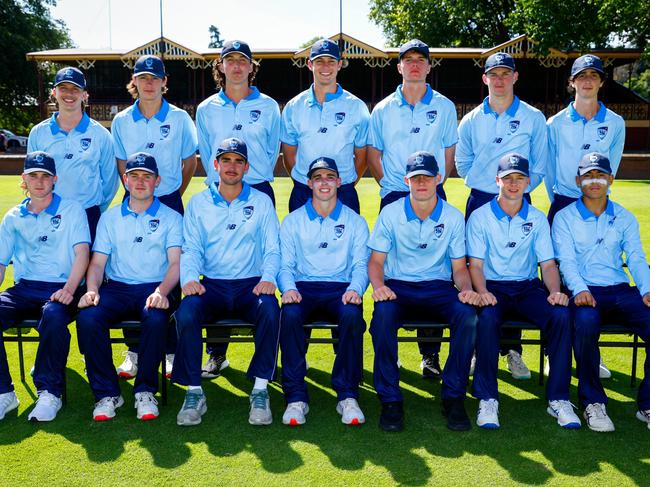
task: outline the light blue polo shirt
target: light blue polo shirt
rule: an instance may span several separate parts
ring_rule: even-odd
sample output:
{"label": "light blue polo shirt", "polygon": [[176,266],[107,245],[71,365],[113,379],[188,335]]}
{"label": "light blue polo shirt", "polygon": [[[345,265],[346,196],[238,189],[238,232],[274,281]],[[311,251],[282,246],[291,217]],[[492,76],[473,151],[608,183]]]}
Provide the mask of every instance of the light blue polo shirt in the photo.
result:
{"label": "light blue polo shirt", "polygon": [[290,174],[293,179],[306,185],[308,180],[307,175],[309,164],[319,157],[330,157],[336,161],[343,184],[354,183],[357,179],[354,160],[354,149],[366,147],[368,134],[369,110],[363,101],[337,85],[337,91],[326,95],[322,107],[314,95],[313,86],[296,96],[285,105],[282,115],[281,141],[286,144],[297,147],[296,163]]}
{"label": "light blue polo shirt", "polygon": [[80,204],[76,200],[62,198],[54,193],[53,198],[49,206],[38,214],[31,213],[28,209],[29,197],[19,205],[14,207],[6,213],[0,225],[0,264],[6,267],[13,260],[14,269],[13,274],[16,283],[23,279],[46,282],[65,283],[69,276],[75,257],[74,247],[79,244],[90,244],[90,234],[86,214]]}
{"label": "light blue polo shirt", "polygon": [[629,278],[623,269],[623,252],[629,270],[642,296],[650,292],[650,271],[640,239],[639,225],[635,217],[627,210],[618,204],[609,200],[605,211],[598,218],[587,209],[581,198],[556,214],[552,228],[553,242],[564,282],[574,295],[588,290],[588,286],[609,286],[629,282]]}
{"label": "light blue polo shirt", "polygon": [[403,97],[401,84],[397,87],[396,91],[377,104],[373,110],[371,118],[368,144],[382,152],[381,160],[384,175],[380,182],[381,187],[380,196],[383,197],[394,191],[410,191],[404,180],[407,159],[414,152],[423,150],[433,153],[437,161],[443,182],[445,178],[445,149],[455,145],[458,141],[456,108],[454,104],[446,97],[434,90],[427,84],[426,95],[413,107]]}
{"label": "light blue polo shirt", "polygon": [[161,108],[155,116],[148,120],[144,116],[139,109],[139,100],[129,107],[117,114],[113,120],[111,128],[114,140],[115,156],[119,159],[126,160],[128,156],[137,152],[147,152],[155,157],[161,178],[161,182],[155,191],[155,196],[163,196],[172,193],[180,188],[182,181],[182,161],[196,153],[198,145],[196,131],[193,123],[187,112],[172,105],[163,98]]}
{"label": "light blue polo shirt", "polygon": [[606,108],[603,103],[599,101],[600,109],[591,120],[587,120],[576,111],[572,102],[567,107],[550,118],[547,123],[549,155],[545,178],[545,183],[549,197],[552,202],[554,194],[575,198],[579,198],[583,195],[575,180],[579,163],[583,156],[588,153],[597,152],[605,155],[609,159],[614,176],[620,164],[625,140],[625,122],[621,116]]}
{"label": "light blue polo shirt", "polygon": [[56,185],[56,193],[62,197],[77,200],[84,209],[99,205],[103,210],[109,206],[119,186],[119,180],[111,135],[107,129],[84,113],[78,125],[69,133],[62,130],[56,122],[58,111],[31,129],[28,140],[28,152],[41,151],[48,152],[55,160],[58,179]]}
{"label": "light blue polo shirt", "polygon": [[280,148],[281,115],[277,102],[268,96],[260,93],[256,87],[251,87],[252,93],[236,104],[222,90],[203,101],[198,107],[196,113],[196,123],[201,161],[207,175],[206,184],[210,184],[220,179],[214,165],[218,146],[223,139],[235,137],[246,142],[250,168],[243,180],[252,185],[273,180],[273,174]]}
{"label": "light blue polo shirt", "polygon": [[324,219],[315,211],[311,198],[304,206],[286,216],[281,225],[280,234],[282,263],[278,278],[279,288],[282,293],[291,290],[296,290],[296,282],[315,281],[349,283],[347,290],[356,291],[361,297],[368,286],[367,268],[369,255],[367,244],[369,235],[367,222],[359,215],[338,200],[334,211]]}
{"label": "light blue polo shirt", "polygon": [[460,177],[464,178],[467,187],[498,195],[499,189],[495,180],[497,173],[499,160],[505,155],[511,153],[518,153],[529,160],[531,183],[525,192],[530,192],[540,184],[544,176],[548,158],[546,121],[542,112],[515,97],[512,105],[500,116],[489,107],[488,96],[484,99],[483,103],[464,116],[459,125],[459,140],[456,150],[456,168]]}
{"label": "light blue polo shirt", "polygon": [[152,204],[144,213],[138,214],[129,209],[129,199],[124,200],[121,205],[109,209],[99,220],[96,237],[93,247],[93,251],[109,256],[104,274],[110,279],[128,284],[162,283],[169,266],[167,250],[173,247],[182,247],[183,240],[182,218],[180,214],[160,202],[156,197]]}
{"label": "light blue polo shirt", "polygon": [[483,273],[487,280],[506,281],[520,281],[538,278],[537,264],[555,258],[548,221],[545,215],[524,200],[522,208],[517,215],[511,217],[503,211],[495,197],[489,204],[484,205],[473,212],[467,223],[466,235],[468,256],[484,261]]}
{"label": "light blue polo shirt", "polygon": [[275,283],[280,266],[279,223],[272,202],[268,196],[244,183],[242,191],[238,198],[229,203],[221,197],[215,182],[205,190],[193,196],[190,200],[184,218],[184,237],[183,252],[181,256],[181,286],[190,281],[198,281],[200,275],[213,279],[242,279],[261,276],[261,280]]}
{"label": "light blue polo shirt", "polygon": [[404,197],[388,205],[381,211],[369,240],[368,247],[372,250],[387,254],[384,270],[385,279],[395,279],[415,282],[434,280],[452,281],[451,259],[465,258],[465,225],[462,213],[440,198],[430,217],[423,221],[418,218],[411,205],[409,197]]}

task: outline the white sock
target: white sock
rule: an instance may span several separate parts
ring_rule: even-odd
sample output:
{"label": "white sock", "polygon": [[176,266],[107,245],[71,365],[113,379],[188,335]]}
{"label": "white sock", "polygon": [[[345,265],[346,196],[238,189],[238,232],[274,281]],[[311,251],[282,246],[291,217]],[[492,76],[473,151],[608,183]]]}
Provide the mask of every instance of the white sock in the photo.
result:
{"label": "white sock", "polygon": [[196,393],[200,393],[203,394],[202,386],[188,386],[188,392]]}
{"label": "white sock", "polygon": [[255,381],[253,389],[256,390],[265,390],[267,389],[268,381],[267,379],[263,379],[261,378],[255,377]]}

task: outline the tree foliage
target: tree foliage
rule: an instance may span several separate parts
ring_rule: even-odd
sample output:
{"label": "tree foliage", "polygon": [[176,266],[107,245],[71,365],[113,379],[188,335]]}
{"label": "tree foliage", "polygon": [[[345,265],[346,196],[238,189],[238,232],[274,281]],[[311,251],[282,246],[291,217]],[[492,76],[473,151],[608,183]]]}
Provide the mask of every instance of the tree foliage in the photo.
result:
{"label": "tree foliage", "polygon": [[223,47],[224,42],[221,38],[220,31],[218,27],[214,25],[210,25],[209,29],[210,37],[210,42],[207,48],[219,48]]}
{"label": "tree foliage", "polygon": [[56,4],[56,0],[0,0],[0,67],[0,127],[13,128],[19,130],[33,122],[33,110],[25,109],[26,106],[33,106],[38,98],[38,81],[35,63],[27,61],[25,56],[28,52],[73,46],[65,25],[62,21],[52,18],[49,7]]}

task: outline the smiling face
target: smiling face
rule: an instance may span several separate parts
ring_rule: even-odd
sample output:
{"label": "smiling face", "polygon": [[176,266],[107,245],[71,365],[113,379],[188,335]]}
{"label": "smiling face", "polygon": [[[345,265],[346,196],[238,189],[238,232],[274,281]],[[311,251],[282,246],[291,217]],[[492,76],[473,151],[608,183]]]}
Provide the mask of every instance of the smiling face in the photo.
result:
{"label": "smiling face", "polygon": [[143,74],[139,76],[135,76],[132,78],[133,84],[137,90],[139,99],[143,101],[159,101],[162,97],[163,89],[167,83],[167,78],[159,78],[150,74]]}
{"label": "smiling face", "polygon": [[87,101],[88,94],[86,91],[71,83],[64,82],[53,88],[52,95],[56,100],[60,111],[73,112],[81,111],[83,102]]}
{"label": "smiling face", "polygon": [[425,82],[431,68],[428,58],[421,53],[412,50],[405,53],[397,65],[398,72],[402,75],[403,82]]}
{"label": "smiling face", "polygon": [[342,61],[338,61],[334,58],[329,56],[321,56],[314,60],[308,60],[308,67],[313,74],[314,78],[314,84],[320,87],[330,87],[336,84],[337,75],[342,65]]}
{"label": "smiling face", "polygon": [[243,179],[245,173],[248,171],[249,165],[245,158],[239,154],[230,152],[228,152],[219,156],[219,157],[215,162],[215,167],[219,175],[220,180],[220,184],[224,184],[228,186],[234,186],[240,184]]}
{"label": "smiling face", "polygon": [[36,171],[26,174],[22,174],[22,179],[25,184],[26,191],[27,191],[31,198],[41,199],[46,197],[52,193],[57,177],[53,176],[46,172],[40,171]]}
{"label": "smiling face", "polygon": [[525,190],[530,183],[530,178],[520,173],[511,173],[501,178],[497,176],[496,178],[496,182],[499,188],[499,197],[512,201],[522,200]]}
{"label": "smiling face", "polygon": [[603,80],[598,72],[592,69],[587,69],[577,74],[569,83],[576,93],[576,98],[589,99],[597,99],[598,91],[604,84]]}
{"label": "smiling face", "polygon": [[317,169],[308,181],[309,188],[312,189],[312,195],[315,200],[326,202],[336,198],[337,194],[337,190],[341,185],[341,180],[334,171],[326,169]]}
{"label": "smiling face", "polygon": [[123,176],[124,184],[129,191],[132,199],[142,201],[150,200],[153,196],[155,188],[160,184],[160,177],[148,171],[137,170],[133,170]]}

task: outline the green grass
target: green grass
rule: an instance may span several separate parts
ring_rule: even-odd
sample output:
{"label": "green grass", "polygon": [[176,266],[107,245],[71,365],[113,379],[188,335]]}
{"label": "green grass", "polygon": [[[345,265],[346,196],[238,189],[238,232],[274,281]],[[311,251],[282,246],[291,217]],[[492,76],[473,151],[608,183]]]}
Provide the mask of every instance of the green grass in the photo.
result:
{"label": "green grass", "polygon": [[[439,410],[440,383],[421,380],[416,344],[401,344],[400,351],[407,428],[400,434],[385,434],[378,429],[379,404],[372,388],[372,346],[367,333],[364,348],[365,372],[360,401],[367,417],[367,425],[354,429],[344,427],[334,409],[337,400],[329,382],[333,356],[331,346],[311,345],[308,356],[310,367],[307,377],[312,406],[306,426],[294,429],[283,426],[280,419],[285,403],[277,383],[270,387],[275,423],[269,427],[258,428],[247,425],[248,397],[251,385],[244,376],[253,346],[234,344],[229,349],[230,366],[221,378],[204,384],[209,408],[201,427],[177,428],[175,420],[184,392],[174,385],[170,391],[170,401],[157,421],[142,423],[136,420],[132,400],[132,382],[121,382],[126,404],[111,423],[93,423],[91,416],[93,402],[72,325],[73,340],[67,370],[69,401],[52,424],[34,425],[26,420],[36,394],[31,380],[20,384],[16,345],[7,344],[10,367],[21,403],[18,413],[11,413],[0,424],[0,485],[46,484],[62,485],[115,484],[336,485],[386,484],[431,485],[521,484],[622,485],[650,483],[649,431],[634,417],[636,389],[629,388],[630,350],[606,348],[603,356],[613,372],[613,378],[604,382],[611,400],[608,410],[618,429],[613,435],[597,434],[586,429],[564,432],[545,412],[544,389],[537,385],[537,347],[526,345],[524,355],[534,374],[531,381],[513,381],[502,363],[498,378],[501,395],[501,431],[448,432]],[[612,197],[635,213],[641,224],[646,254],[650,251],[650,185],[646,182],[621,181],[614,184]],[[369,179],[359,185],[362,208],[371,228],[374,223],[379,202],[377,185]],[[2,213],[21,199],[17,177],[0,177],[0,209]],[[457,178],[445,185],[451,203],[462,209],[468,192]],[[285,215],[290,185],[285,178],[274,183],[281,218]],[[532,201],[545,212],[549,205],[544,192],[537,190]],[[33,364],[36,346],[26,345],[26,363]],[[191,195],[203,189],[197,178],[188,191]],[[114,346],[115,362],[120,360],[124,346]],[[365,316],[369,321],[372,305],[366,295]],[[468,408],[473,417],[478,401],[468,399]],[[573,379],[571,393],[576,398],[576,383]],[[3,287],[11,282],[10,268]],[[641,365],[646,354],[640,353]]]}

